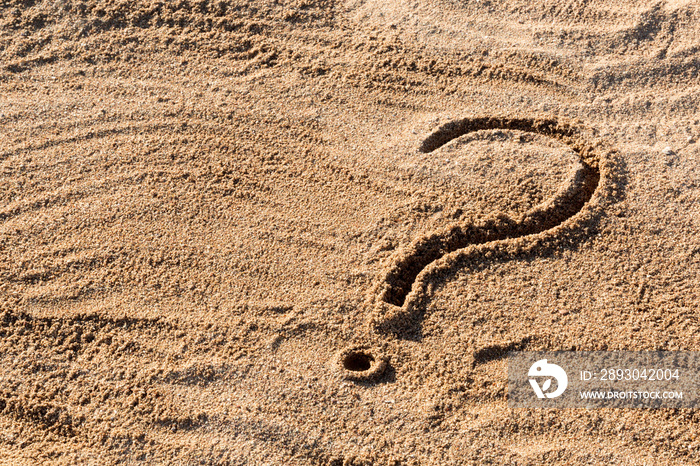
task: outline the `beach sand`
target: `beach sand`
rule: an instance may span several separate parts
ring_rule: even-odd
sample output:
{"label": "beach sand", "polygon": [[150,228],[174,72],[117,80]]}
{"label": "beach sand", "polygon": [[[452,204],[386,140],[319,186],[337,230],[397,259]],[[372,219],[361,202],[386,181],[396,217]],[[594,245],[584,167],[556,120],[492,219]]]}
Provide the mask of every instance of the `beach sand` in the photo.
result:
{"label": "beach sand", "polygon": [[509,409],[506,399],[508,350],[700,350],[700,4],[695,1],[306,0],[244,1],[7,0],[0,5],[0,464],[286,464],[371,465],[524,464],[696,464],[700,455],[700,415],[696,409]]}

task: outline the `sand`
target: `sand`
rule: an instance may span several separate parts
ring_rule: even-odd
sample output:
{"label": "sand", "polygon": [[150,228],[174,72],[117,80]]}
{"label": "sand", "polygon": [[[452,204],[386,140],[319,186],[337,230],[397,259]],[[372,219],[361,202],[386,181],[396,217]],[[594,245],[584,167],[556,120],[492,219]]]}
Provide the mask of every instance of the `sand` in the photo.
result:
{"label": "sand", "polygon": [[508,350],[700,350],[700,5],[695,1],[627,2],[457,0],[139,1],[106,0],[60,1],[7,0],[0,7],[0,464],[293,464],[354,465],[541,464],[697,464],[700,453],[700,416],[695,409],[509,409],[506,400]]}

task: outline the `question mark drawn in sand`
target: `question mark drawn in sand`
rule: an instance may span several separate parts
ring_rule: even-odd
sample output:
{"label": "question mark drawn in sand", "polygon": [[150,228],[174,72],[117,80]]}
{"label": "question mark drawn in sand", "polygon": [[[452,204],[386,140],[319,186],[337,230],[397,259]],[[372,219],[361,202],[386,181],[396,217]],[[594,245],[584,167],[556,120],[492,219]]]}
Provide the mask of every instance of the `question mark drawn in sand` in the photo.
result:
{"label": "question mark drawn in sand", "polygon": [[[369,313],[367,336],[369,341],[390,337],[405,337],[418,327],[430,296],[427,285],[440,281],[446,272],[460,269],[472,264],[550,251],[570,245],[591,235],[593,225],[607,203],[618,196],[615,165],[610,152],[606,152],[600,143],[591,142],[578,125],[553,119],[493,117],[480,117],[452,121],[439,128],[425,139],[418,150],[422,153],[430,153],[454,139],[466,134],[483,130],[515,130],[547,136],[564,143],[578,155],[580,163],[568,185],[563,188],[553,197],[513,219],[502,214],[474,222],[462,222],[418,238],[409,246],[397,252],[387,271],[374,288],[368,301]],[[340,352],[336,364],[344,378],[369,382],[382,376],[389,360],[376,345],[365,344],[348,347]]]}

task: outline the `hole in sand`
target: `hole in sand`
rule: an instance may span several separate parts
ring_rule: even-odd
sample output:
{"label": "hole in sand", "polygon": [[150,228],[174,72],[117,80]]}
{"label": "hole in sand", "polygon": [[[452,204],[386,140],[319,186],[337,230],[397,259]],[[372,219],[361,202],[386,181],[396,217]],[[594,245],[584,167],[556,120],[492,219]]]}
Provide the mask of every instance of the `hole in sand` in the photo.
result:
{"label": "hole in sand", "polygon": [[374,360],[372,356],[363,352],[350,352],[344,357],[343,362],[343,366],[346,370],[354,372],[361,372],[369,370]]}
{"label": "hole in sand", "polygon": [[344,378],[362,382],[368,382],[375,381],[381,377],[387,368],[388,362],[388,358],[383,355],[381,349],[362,346],[358,347],[356,346],[344,349],[340,352],[336,361],[337,367]]}

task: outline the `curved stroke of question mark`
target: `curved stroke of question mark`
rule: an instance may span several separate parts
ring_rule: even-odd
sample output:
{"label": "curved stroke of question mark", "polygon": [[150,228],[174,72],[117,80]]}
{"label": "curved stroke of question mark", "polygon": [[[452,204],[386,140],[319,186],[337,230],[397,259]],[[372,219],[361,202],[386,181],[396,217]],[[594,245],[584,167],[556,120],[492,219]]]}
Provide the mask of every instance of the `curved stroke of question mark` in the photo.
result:
{"label": "curved stroke of question mark", "polygon": [[572,244],[579,239],[590,235],[592,222],[610,199],[618,196],[615,164],[611,151],[605,151],[600,143],[592,143],[585,137],[577,125],[552,119],[493,117],[480,117],[453,121],[441,127],[424,141],[419,150],[424,153],[430,153],[452,140],[465,134],[481,130],[517,130],[544,135],[558,140],[571,147],[580,158],[581,166],[574,175],[570,184],[559,191],[553,198],[538,205],[514,219],[502,214],[479,221],[455,224],[443,230],[416,239],[410,246],[396,253],[388,270],[374,288],[369,298],[371,311],[368,321],[370,333],[404,335],[417,323],[430,297],[426,291],[428,285],[447,271],[487,260],[504,259]]}

